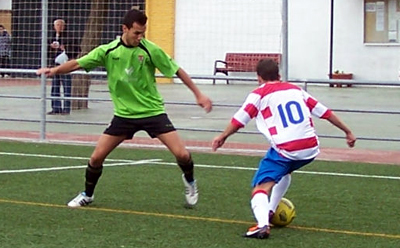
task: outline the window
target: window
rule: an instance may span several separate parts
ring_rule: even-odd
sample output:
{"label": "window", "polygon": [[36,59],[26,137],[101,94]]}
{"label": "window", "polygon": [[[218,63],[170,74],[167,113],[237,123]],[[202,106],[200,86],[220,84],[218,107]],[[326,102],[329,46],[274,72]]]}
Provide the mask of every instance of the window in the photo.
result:
{"label": "window", "polygon": [[400,43],[400,0],[364,0],[364,43]]}

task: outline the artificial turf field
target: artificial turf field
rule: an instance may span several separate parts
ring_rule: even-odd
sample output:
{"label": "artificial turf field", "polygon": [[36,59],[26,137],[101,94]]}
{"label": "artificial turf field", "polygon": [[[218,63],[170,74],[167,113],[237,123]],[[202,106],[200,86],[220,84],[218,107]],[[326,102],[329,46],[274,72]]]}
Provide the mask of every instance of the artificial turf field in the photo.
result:
{"label": "artificial turf field", "polygon": [[84,169],[94,147],[86,146],[0,141],[0,248],[49,247],[108,247],[198,247],[202,248],[215,247],[329,247],[400,248],[400,214],[399,210],[400,166],[392,165],[316,161],[293,174],[291,186],[286,196],[296,205],[297,216],[293,223],[285,228],[273,228],[269,240],[246,239],[241,237],[248,227],[255,223],[250,208],[250,183],[260,157],[255,157],[200,153],[192,153],[196,166],[195,175],[198,181],[200,196],[198,205],[192,209],[184,208],[184,190],[179,170],[169,152],[162,150],[147,150],[118,147],[106,161],[104,171],[95,192],[95,202],[90,206],[77,209],[66,208],[66,203],[84,188]]}

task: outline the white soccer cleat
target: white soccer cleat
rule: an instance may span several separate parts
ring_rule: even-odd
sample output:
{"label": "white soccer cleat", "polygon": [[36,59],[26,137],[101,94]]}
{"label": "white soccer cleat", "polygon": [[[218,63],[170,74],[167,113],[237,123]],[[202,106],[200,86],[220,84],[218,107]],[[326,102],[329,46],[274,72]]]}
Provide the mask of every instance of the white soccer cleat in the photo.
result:
{"label": "white soccer cleat", "polygon": [[77,207],[85,206],[93,202],[94,198],[94,195],[90,197],[86,196],[86,194],[85,192],[81,192],[73,199],[67,204],[69,208],[70,207],[76,208]]}
{"label": "white soccer cleat", "polygon": [[182,174],[182,178],[185,188],[185,195],[186,201],[188,205],[193,206],[197,204],[199,193],[198,195],[198,190],[196,181],[195,179],[192,183],[188,183],[185,177],[184,178],[184,174]]}
{"label": "white soccer cleat", "polygon": [[270,227],[267,225],[261,228],[256,225],[254,226],[249,228],[247,232],[243,235],[243,237],[250,238],[266,239],[269,237],[270,233]]}

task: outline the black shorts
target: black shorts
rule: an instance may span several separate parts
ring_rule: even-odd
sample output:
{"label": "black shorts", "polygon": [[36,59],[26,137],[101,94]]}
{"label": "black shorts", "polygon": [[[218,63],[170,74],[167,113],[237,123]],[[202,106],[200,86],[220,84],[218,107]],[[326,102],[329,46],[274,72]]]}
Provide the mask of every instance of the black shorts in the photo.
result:
{"label": "black shorts", "polygon": [[113,117],[111,123],[108,127],[103,133],[114,136],[126,135],[126,139],[132,139],[135,133],[142,130],[147,132],[150,137],[154,138],[161,134],[167,133],[176,130],[166,114],[161,114],[156,116],[136,119],[125,118],[116,116]]}

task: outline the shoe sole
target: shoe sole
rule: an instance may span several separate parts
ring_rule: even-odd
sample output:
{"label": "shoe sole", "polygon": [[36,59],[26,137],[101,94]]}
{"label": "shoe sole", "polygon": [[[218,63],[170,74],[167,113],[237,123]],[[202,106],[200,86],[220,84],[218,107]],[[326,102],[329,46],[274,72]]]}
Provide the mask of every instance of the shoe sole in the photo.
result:
{"label": "shoe sole", "polygon": [[261,233],[255,233],[257,234],[250,235],[250,236],[246,234],[243,235],[243,237],[248,238],[265,239],[269,238],[269,234],[268,233],[264,233],[260,234]]}
{"label": "shoe sole", "polygon": [[67,204],[68,207],[73,208],[78,208],[87,206],[93,202],[89,202],[91,203],[87,203],[83,205],[71,205]]}
{"label": "shoe sole", "polygon": [[243,237],[248,238],[267,239],[268,238],[270,234],[268,228],[265,232],[261,232],[259,228],[258,230],[253,231],[249,231],[244,234]]}

